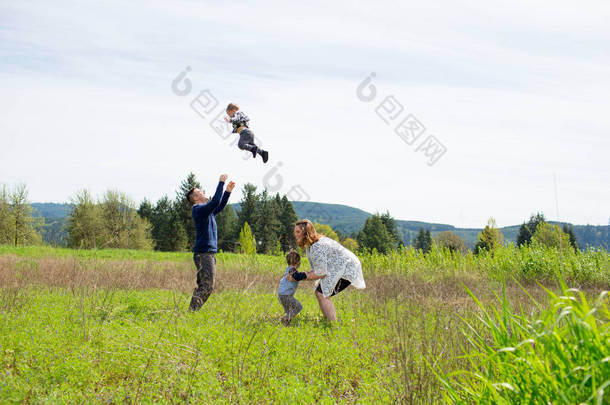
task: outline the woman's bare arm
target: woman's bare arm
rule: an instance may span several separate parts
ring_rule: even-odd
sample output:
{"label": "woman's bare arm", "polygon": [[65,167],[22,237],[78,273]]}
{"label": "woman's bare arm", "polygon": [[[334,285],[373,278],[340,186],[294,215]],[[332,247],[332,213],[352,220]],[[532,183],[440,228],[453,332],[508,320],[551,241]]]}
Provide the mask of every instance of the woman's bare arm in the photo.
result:
{"label": "woman's bare arm", "polygon": [[322,275],[318,275],[313,271],[309,271],[311,272],[306,272],[307,278],[307,280],[317,280],[326,277],[326,274]]}

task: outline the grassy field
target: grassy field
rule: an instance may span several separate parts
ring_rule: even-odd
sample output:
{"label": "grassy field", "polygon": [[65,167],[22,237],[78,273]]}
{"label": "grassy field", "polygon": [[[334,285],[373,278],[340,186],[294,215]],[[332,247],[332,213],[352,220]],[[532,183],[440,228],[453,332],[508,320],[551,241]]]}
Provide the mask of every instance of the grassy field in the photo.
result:
{"label": "grassy field", "polygon": [[[536,277],[519,277],[527,292],[511,278],[502,284],[502,276],[524,271],[516,258],[522,257],[524,263],[537,252],[506,251],[493,257],[458,257],[439,250],[423,258],[415,251],[387,257],[371,255],[362,257],[368,289],[362,291],[350,289],[334,298],[340,322],[330,325],[321,318],[310,283],[303,282],[296,295],[305,308],[289,328],[279,322],[282,311],[274,292],[284,267],[282,257],[219,254],[216,291],[199,313],[186,312],[195,278],[190,254],[128,251],[77,251],[36,247],[18,249],[0,246],[0,403],[314,403],[548,403],[608,403],[610,399],[610,327],[607,296],[600,297],[608,270],[607,252],[559,256],[545,251],[535,264],[557,265],[571,280],[569,286],[581,286],[582,295],[554,283],[545,272],[537,273],[548,291],[534,281]],[[575,278],[573,269],[590,266],[587,277]]]}
{"label": "grassy field", "polygon": [[189,399],[195,402],[255,402],[300,400],[305,403],[319,401],[331,403],[340,398],[387,402],[392,395],[387,386],[378,384],[387,377],[389,363],[388,354],[379,340],[373,340],[371,335],[388,342],[390,330],[375,322],[355,304],[353,295],[339,303],[345,323],[339,328],[330,327],[319,320],[311,294],[299,296],[307,308],[291,328],[282,327],[277,321],[279,307],[273,294],[225,291],[213,296],[202,311],[194,314],[185,313],[188,296],[160,290],[139,291],[78,289],[73,291],[65,290],[26,291],[20,294],[12,310],[3,316],[0,363],[4,374],[0,395],[0,402],[40,401],[75,403],[94,401],[129,402],[181,402]]}

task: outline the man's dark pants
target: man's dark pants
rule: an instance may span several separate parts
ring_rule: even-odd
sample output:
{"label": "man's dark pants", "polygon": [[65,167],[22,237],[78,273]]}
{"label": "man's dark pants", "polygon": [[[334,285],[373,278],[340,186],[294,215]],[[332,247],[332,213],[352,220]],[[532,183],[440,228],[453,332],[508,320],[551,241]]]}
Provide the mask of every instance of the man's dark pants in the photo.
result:
{"label": "man's dark pants", "polygon": [[193,258],[197,269],[197,286],[195,289],[190,303],[189,310],[196,311],[200,309],[210,296],[214,288],[215,278],[215,270],[216,260],[213,252],[207,253],[195,253]]}

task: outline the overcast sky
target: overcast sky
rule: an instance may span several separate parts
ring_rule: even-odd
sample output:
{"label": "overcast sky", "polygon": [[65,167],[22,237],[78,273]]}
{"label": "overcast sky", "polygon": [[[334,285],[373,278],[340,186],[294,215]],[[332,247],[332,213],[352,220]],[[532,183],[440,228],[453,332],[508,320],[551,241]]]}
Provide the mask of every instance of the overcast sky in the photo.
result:
{"label": "overcast sky", "polygon": [[[371,212],[388,210],[397,219],[447,223],[462,227],[482,227],[492,215],[500,226],[519,224],[539,210],[549,218],[580,224],[608,224],[610,213],[610,2],[535,1],[427,2],[399,1],[270,2],[136,1],[0,1],[0,184],[26,183],[32,202],[66,202],[79,189],[87,188],[97,196],[109,188],[127,192],[136,202],[174,194],[180,182],[192,170],[208,191],[214,188],[220,173],[227,172],[240,186],[247,182],[301,199],[350,205]],[[212,130],[209,122],[230,102],[236,102],[251,118],[251,127],[270,154],[269,163],[244,158],[244,152]],[[426,129],[410,146],[393,130],[411,113]],[[190,105],[206,89],[219,103],[209,114],[198,115]],[[172,81],[189,66],[190,93],[183,80],[176,86],[185,96],[172,92]],[[445,153],[428,156],[431,134]],[[358,94],[370,95],[372,85],[376,97],[366,102]],[[373,80],[357,92],[358,86],[374,72]]]}

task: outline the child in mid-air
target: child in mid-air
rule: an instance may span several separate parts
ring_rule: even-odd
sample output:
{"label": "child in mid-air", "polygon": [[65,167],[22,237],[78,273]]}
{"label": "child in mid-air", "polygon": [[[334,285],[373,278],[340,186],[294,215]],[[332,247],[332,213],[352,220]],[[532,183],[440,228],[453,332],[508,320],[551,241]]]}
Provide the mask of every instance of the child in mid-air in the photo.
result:
{"label": "child in mid-air", "polygon": [[300,265],[300,255],[295,251],[289,251],[286,256],[286,260],[288,265],[278,287],[278,297],[280,302],[284,309],[285,313],[281,320],[284,325],[288,325],[293,318],[302,310],[302,304],[294,297],[299,281],[306,279],[306,273],[296,271]]}
{"label": "child in mid-air", "polygon": [[243,113],[236,104],[231,103],[227,106],[226,113],[230,118],[225,117],[225,121],[231,123],[233,127],[233,133],[238,133],[240,137],[238,144],[238,147],[243,150],[247,150],[251,152],[254,158],[256,158],[257,154],[260,154],[265,164],[268,160],[268,152],[257,147],[254,143],[254,135],[248,126],[249,119],[246,114]]}

